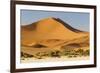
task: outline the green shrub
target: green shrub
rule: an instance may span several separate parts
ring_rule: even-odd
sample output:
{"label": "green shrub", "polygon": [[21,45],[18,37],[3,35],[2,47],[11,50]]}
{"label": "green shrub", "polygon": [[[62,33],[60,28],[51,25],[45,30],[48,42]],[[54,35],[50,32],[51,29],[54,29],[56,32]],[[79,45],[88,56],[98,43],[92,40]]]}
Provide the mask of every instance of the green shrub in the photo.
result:
{"label": "green shrub", "polygon": [[88,50],[84,51],[84,56],[89,56],[90,52],[91,51]]}
{"label": "green shrub", "polygon": [[33,55],[21,52],[21,57],[25,58],[29,58],[33,57]]}
{"label": "green shrub", "polygon": [[53,51],[50,53],[51,57],[60,57],[61,56],[61,52],[57,50]]}

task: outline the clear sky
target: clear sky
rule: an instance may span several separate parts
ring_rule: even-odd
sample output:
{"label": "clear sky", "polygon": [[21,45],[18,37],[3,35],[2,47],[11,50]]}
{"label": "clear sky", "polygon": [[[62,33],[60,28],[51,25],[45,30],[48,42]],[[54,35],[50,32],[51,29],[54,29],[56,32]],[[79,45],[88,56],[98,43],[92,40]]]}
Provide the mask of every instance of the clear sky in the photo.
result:
{"label": "clear sky", "polygon": [[84,13],[80,12],[82,13],[78,12],[64,12],[58,11],[60,12],[52,11],[46,11],[32,10],[21,10],[21,25],[27,25],[37,21],[45,18],[52,17],[59,18],[70,25],[71,26],[80,30],[87,31],[89,31],[89,26],[90,22],[89,24],[90,18],[89,19],[90,15],[89,13]]}

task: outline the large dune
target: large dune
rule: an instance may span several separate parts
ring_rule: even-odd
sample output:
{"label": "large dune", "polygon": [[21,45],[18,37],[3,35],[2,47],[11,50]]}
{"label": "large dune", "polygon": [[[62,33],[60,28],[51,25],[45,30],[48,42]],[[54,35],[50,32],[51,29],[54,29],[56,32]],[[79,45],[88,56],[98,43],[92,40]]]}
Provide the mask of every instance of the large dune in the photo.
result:
{"label": "large dune", "polygon": [[[68,24],[62,21],[61,19],[55,18],[49,17],[51,18],[46,18],[31,24],[27,25],[21,26],[21,44],[25,46],[32,46],[36,44],[40,44],[51,47],[54,46],[67,42],[71,42],[69,41],[72,40],[84,37],[89,37],[89,33],[87,32],[81,31],[76,29],[72,27]],[[81,41],[83,40],[82,38]]]}
{"label": "large dune", "polygon": [[70,49],[89,49],[89,32],[82,31],[74,28],[72,27],[67,23],[66,23],[60,19],[59,18],[55,18],[51,17],[50,18],[46,18],[33,23],[28,25],[25,25],[21,26],[21,52],[22,52],[33,55],[38,53],[41,52],[48,52],[56,50],[60,50],[61,52],[64,48],[67,49],[65,48]]}

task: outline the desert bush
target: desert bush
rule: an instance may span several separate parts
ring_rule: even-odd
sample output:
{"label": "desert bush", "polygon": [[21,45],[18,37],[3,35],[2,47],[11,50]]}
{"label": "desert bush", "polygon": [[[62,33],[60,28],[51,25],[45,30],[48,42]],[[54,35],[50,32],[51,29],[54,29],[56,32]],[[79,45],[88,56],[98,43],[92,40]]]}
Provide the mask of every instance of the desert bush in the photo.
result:
{"label": "desert bush", "polygon": [[52,51],[50,55],[52,56],[50,57],[60,57],[61,56],[61,52],[57,50],[53,51]]}
{"label": "desert bush", "polygon": [[90,52],[91,51],[88,50],[84,51],[84,56],[89,56]]}
{"label": "desert bush", "polygon": [[40,59],[44,58],[42,56],[42,54],[43,53],[39,52],[35,54],[35,58]]}
{"label": "desert bush", "polygon": [[25,56],[24,55],[23,51],[22,53],[21,51],[21,57]]}
{"label": "desert bush", "polygon": [[72,58],[73,56],[72,55],[68,55],[68,58]]}
{"label": "desert bush", "polygon": [[50,56],[49,52],[39,52],[35,54],[35,58],[40,59],[42,59],[46,57],[50,57]]}
{"label": "desert bush", "polygon": [[84,50],[83,49],[79,49],[75,52],[78,54],[79,54],[79,56],[85,55],[84,54]]}
{"label": "desert bush", "polygon": [[62,53],[64,54],[62,55],[66,56],[70,54],[71,53],[66,51]]}
{"label": "desert bush", "polygon": [[34,56],[26,53],[21,52],[21,57],[26,58],[30,58]]}
{"label": "desert bush", "polygon": [[43,52],[42,56],[46,57],[50,55],[49,54],[48,52]]}

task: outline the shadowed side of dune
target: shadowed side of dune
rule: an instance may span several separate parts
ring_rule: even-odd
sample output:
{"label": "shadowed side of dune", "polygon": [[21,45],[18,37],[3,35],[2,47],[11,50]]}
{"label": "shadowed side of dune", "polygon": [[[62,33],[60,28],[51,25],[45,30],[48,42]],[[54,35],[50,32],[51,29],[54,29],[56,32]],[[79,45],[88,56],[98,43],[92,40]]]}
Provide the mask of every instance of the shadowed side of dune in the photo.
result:
{"label": "shadowed side of dune", "polygon": [[85,32],[74,28],[67,23],[62,20],[59,18],[52,18],[55,20],[58,22],[59,22],[65,26],[65,27],[74,32]]}

